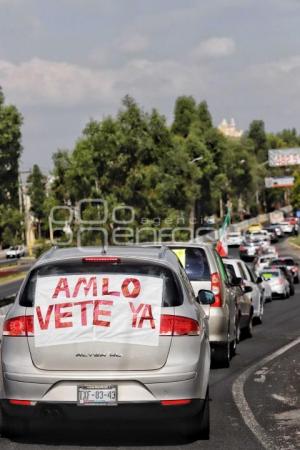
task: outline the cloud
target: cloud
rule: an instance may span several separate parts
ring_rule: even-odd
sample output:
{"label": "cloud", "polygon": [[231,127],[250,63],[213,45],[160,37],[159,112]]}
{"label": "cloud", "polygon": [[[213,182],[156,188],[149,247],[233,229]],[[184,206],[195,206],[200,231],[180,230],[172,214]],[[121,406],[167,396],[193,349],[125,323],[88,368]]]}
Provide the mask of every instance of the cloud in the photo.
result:
{"label": "cloud", "polygon": [[126,39],[120,41],[119,45],[119,49],[123,52],[129,54],[139,53],[142,52],[147,49],[149,45],[149,41],[147,37],[140,34],[136,34],[131,36],[130,36]]}
{"label": "cloud", "polygon": [[121,97],[128,93],[142,98],[159,99],[177,95],[186,92],[200,91],[204,90],[207,69],[192,64],[188,65],[172,60],[153,61],[148,59],[133,59],[127,62],[123,66],[109,69],[99,68],[93,68],[62,62],[57,62],[35,58],[28,61],[17,64],[0,59],[0,78],[3,89],[9,100],[23,106],[44,105],[68,107],[76,105],[101,104],[117,104]]}
{"label": "cloud", "polygon": [[112,86],[112,82],[109,71],[94,71],[88,68],[66,63],[56,62],[35,58],[26,62],[15,64],[6,61],[0,60],[0,80],[5,93],[18,104],[33,105],[53,104],[58,105],[71,105],[91,100],[97,96],[103,98],[109,98],[111,93]]}
{"label": "cloud", "polygon": [[209,58],[216,58],[229,56],[233,54],[236,50],[236,46],[235,42],[232,38],[226,37],[213,37],[203,41],[197,46],[192,50],[191,54],[194,58],[198,59]]}

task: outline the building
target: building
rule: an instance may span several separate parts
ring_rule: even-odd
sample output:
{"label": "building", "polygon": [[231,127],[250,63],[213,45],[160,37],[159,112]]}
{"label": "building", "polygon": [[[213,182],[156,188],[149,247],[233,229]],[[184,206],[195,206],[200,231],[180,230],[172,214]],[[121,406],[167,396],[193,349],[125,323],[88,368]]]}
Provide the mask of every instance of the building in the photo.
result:
{"label": "building", "polygon": [[221,123],[218,127],[219,131],[226,136],[234,138],[239,138],[242,136],[243,132],[242,130],[238,130],[236,127],[235,120],[232,118],[229,123],[228,123],[226,119],[223,119]]}

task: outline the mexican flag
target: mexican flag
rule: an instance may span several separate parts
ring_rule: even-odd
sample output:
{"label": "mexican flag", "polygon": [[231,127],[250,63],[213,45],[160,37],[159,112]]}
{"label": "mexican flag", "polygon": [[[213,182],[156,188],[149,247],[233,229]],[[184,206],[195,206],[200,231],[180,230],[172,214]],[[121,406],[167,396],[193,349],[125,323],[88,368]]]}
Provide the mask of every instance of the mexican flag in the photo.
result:
{"label": "mexican flag", "polygon": [[216,249],[220,256],[223,257],[229,256],[228,255],[227,235],[227,230],[230,224],[230,211],[229,209],[224,219],[224,221],[220,232],[220,236],[218,241],[216,245]]}

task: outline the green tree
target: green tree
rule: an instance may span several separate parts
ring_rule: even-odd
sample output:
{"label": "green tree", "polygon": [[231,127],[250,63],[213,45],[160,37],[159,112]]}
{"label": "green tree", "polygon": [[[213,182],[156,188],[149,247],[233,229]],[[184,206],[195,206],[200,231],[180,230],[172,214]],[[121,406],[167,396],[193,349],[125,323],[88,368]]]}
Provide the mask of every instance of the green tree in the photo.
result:
{"label": "green tree", "polygon": [[19,161],[22,149],[21,142],[21,134],[22,116],[14,105],[5,105],[3,92],[0,87],[0,204],[10,205],[13,207],[18,207],[19,200],[18,197],[18,183]]}
{"label": "green tree", "polygon": [[39,240],[41,237],[41,225],[45,218],[45,205],[44,205],[46,197],[46,178],[41,171],[38,165],[34,164],[31,174],[27,177],[27,182],[29,186],[28,193],[30,197],[31,207],[31,211],[37,222],[38,230],[38,234]]}
{"label": "green tree", "polygon": [[247,134],[249,139],[253,140],[254,146],[254,150],[257,157],[258,161],[262,162],[266,160],[267,158],[267,153],[268,147],[267,136],[265,130],[265,125],[263,121],[261,120],[253,120],[250,124],[249,129]]}
{"label": "green tree", "polygon": [[201,131],[203,133],[214,126],[213,125],[212,117],[209,111],[207,102],[205,101],[201,101],[197,108],[197,121],[199,128]]}
{"label": "green tree", "polygon": [[0,205],[0,243],[2,247],[6,247],[22,243],[22,238],[24,231],[24,225],[22,216],[19,210],[6,205]]}
{"label": "green tree", "polygon": [[300,210],[300,171],[298,170],[297,170],[294,175],[295,176],[294,185],[291,194],[291,202],[294,209]]}
{"label": "green tree", "polygon": [[174,121],[172,125],[172,132],[177,135],[184,137],[184,138],[188,136],[192,123],[196,120],[197,116],[197,109],[195,99],[191,96],[182,96],[177,98],[175,105],[174,114]]}

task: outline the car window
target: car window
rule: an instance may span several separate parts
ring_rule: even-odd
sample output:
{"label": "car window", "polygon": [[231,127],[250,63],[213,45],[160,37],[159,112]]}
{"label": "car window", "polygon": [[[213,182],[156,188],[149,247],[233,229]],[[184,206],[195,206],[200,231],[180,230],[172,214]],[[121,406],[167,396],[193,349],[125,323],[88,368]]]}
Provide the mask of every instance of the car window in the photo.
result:
{"label": "car window", "polygon": [[237,264],[241,274],[241,279],[242,277],[245,281],[247,278],[247,276],[243,267],[241,263],[239,261]]}
{"label": "car window", "polygon": [[247,270],[249,277],[248,276],[248,280],[250,276],[250,279],[254,284],[255,282],[256,281],[254,276],[253,275],[252,271],[250,270],[248,266],[246,266],[246,270]]}
{"label": "car window", "polygon": [[185,271],[182,266],[180,266],[180,270],[182,278],[182,280],[188,293],[191,297],[195,299],[195,294],[191,284],[189,280]]}
{"label": "car window", "polygon": [[231,278],[233,278],[237,277],[237,274],[236,274],[234,266],[231,264],[225,263],[225,266]]}
{"label": "car window", "polygon": [[[190,281],[210,281],[210,270],[208,261],[205,250],[201,248],[194,247],[190,247],[182,248],[172,247],[171,249],[178,255]],[[184,254],[181,253],[184,252]]]}
{"label": "car window", "polygon": [[95,264],[78,261],[67,261],[69,262],[54,263],[43,266],[32,271],[20,297],[20,305],[30,307],[34,305],[36,283],[38,278],[55,276],[82,275],[99,275],[99,282],[102,275],[118,274],[125,275],[131,275],[151,277],[158,277],[163,279],[163,293],[162,306],[178,306],[182,304],[183,298],[181,287],[179,281],[172,271],[159,265],[135,263],[101,264]]}

